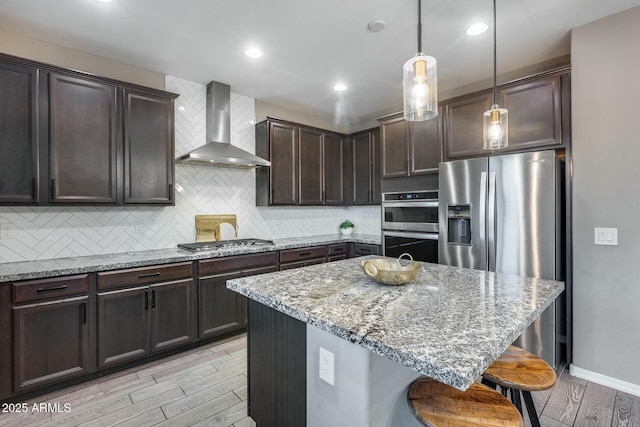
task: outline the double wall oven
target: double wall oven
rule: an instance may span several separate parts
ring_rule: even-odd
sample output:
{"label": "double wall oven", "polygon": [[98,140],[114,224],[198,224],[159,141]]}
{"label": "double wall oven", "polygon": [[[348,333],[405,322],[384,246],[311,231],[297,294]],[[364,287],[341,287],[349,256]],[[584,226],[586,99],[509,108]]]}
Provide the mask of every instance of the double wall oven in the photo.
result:
{"label": "double wall oven", "polygon": [[403,192],[383,193],[382,208],[382,221],[383,255],[391,257],[397,257],[403,253],[410,253],[415,260],[438,263],[438,191],[413,191],[411,192]]}

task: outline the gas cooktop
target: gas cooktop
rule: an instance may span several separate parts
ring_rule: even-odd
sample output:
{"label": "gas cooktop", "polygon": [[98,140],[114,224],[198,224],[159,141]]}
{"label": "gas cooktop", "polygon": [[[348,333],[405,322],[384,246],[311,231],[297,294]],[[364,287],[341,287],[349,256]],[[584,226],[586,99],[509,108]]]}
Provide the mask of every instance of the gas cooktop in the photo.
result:
{"label": "gas cooktop", "polygon": [[178,248],[179,248],[191,251],[200,251],[222,249],[236,248],[256,246],[274,245],[274,242],[270,240],[252,239],[235,239],[233,240],[229,240],[205,242],[178,244]]}

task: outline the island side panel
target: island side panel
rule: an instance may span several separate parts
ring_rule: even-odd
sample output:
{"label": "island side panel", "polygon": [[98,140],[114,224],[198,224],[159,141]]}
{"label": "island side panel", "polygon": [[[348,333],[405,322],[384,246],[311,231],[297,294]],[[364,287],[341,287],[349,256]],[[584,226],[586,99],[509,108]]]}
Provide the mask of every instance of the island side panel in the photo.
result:
{"label": "island side panel", "polygon": [[306,324],[282,313],[249,299],[248,304],[248,413],[258,426],[301,427],[306,426],[306,371],[307,367],[306,338]]}

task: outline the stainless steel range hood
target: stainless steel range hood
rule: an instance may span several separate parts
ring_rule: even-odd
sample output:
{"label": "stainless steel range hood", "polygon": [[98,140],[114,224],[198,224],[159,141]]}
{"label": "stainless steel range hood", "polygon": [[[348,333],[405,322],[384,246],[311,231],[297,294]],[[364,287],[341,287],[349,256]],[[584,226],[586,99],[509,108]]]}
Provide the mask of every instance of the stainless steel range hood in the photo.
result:
{"label": "stainless steel range hood", "polygon": [[264,166],[271,166],[270,162],[264,159],[230,144],[230,85],[215,82],[211,82],[207,85],[206,106],[206,136],[208,143],[189,152],[177,158],[175,163],[214,166],[219,167],[252,168]]}

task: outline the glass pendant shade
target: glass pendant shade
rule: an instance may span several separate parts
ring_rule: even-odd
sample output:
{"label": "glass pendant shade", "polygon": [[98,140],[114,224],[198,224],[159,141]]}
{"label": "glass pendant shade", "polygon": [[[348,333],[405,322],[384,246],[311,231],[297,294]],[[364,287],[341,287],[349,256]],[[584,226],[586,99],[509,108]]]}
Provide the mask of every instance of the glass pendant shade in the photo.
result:
{"label": "glass pendant shade", "polygon": [[508,110],[500,107],[496,104],[491,107],[491,109],[483,113],[483,148],[487,150],[503,149],[508,147]]}
{"label": "glass pendant shade", "polygon": [[405,63],[403,69],[403,89],[404,111],[404,119],[408,121],[421,121],[430,119],[436,117],[438,113],[437,84],[437,62],[435,58],[419,52]]}

